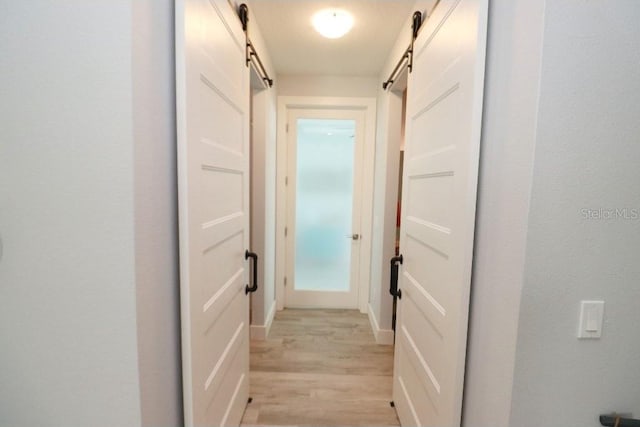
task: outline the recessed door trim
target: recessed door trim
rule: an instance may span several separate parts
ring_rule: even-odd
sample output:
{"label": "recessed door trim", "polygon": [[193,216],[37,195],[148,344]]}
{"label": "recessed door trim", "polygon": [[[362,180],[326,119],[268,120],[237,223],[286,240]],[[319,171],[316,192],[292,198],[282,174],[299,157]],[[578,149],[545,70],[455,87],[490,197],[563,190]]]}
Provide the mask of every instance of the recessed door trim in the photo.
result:
{"label": "recessed door trim", "polygon": [[367,313],[369,293],[372,222],[373,222],[373,182],[375,138],[376,98],[304,97],[283,96],[278,98],[277,135],[277,159],[276,234],[276,301],[278,310],[283,310],[285,302],[285,287],[287,247],[287,238],[291,238],[291,234],[285,237],[285,229],[287,221],[287,166],[288,162],[287,149],[288,134],[287,129],[287,120],[291,110],[351,110],[364,112],[364,146],[361,193],[362,203],[359,236],[360,251],[359,258],[359,276],[357,281],[358,291],[358,309],[363,313]]}
{"label": "recessed door trim", "polygon": [[[362,190],[362,170],[364,142],[364,120],[364,110],[332,109],[296,109],[289,110],[287,139],[288,143],[287,152],[288,157],[287,202],[286,272],[287,282],[285,289],[285,306],[295,308],[336,308],[353,309],[358,308],[360,263]],[[312,135],[306,132],[316,132],[328,124],[331,120],[335,126],[344,126],[350,121],[354,127],[348,131],[352,134],[351,164],[353,181],[350,202],[349,226],[337,232],[336,228],[340,222],[334,215],[347,213],[346,209],[336,209],[335,203],[323,204],[313,204],[317,194],[306,201],[313,206],[312,213],[305,209],[298,198],[306,196],[299,192],[302,183],[297,180],[304,177],[309,171],[310,164],[300,166],[299,161],[304,162],[304,152],[311,148],[304,142]],[[341,270],[337,264],[346,259],[345,254],[337,254],[342,250],[349,250],[347,289],[339,289],[346,284],[333,274],[326,271],[334,268]],[[319,223],[298,229],[298,221],[309,220],[308,214],[314,216],[314,222],[321,218],[333,217],[333,221]],[[338,136],[327,136],[326,143],[315,147],[336,147],[330,138],[340,138],[341,143],[348,144],[348,140]],[[326,167],[333,167],[341,162],[334,154]],[[307,263],[312,260],[322,262],[324,266],[318,269]],[[317,151],[313,161],[322,161],[322,151]],[[298,266],[305,264],[305,258],[308,266],[298,271]],[[307,267],[315,272],[303,274]],[[313,251],[308,245],[313,240]],[[312,131],[303,124],[317,129]],[[322,283],[315,282],[322,277]],[[318,289],[318,286],[331,288]],[[336,132],[335,128],[330,133]]]}

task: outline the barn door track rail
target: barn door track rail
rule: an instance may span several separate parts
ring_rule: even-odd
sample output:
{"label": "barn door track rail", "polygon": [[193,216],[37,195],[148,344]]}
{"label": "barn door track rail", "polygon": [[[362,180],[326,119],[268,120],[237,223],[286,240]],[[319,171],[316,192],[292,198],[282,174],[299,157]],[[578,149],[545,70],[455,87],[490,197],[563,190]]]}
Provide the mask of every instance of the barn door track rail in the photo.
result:
{"label": "barn door track rail", "polygon": [[247,68],[252,62],[262,81],[269,87],[273,87],[273,79],[269,77],[266,69],[249,37],[249,27],[248,29],[249,15],[248,6],[243,3],[238,7],[238,15],[242,24],[242,27],[246,37],[246,64]]}
{"label": "barn door track rail", "polygon": [[411,29],[412,27],[412,35],[410,44],[403,54],[386,81],[382,83],[383,91],[391,87],[403,68],[405,63],[407,64],[408,72],[412,71],[413,62],[414,42],[417,36],[422,23],[422,12],[416,11],[413,15]]}

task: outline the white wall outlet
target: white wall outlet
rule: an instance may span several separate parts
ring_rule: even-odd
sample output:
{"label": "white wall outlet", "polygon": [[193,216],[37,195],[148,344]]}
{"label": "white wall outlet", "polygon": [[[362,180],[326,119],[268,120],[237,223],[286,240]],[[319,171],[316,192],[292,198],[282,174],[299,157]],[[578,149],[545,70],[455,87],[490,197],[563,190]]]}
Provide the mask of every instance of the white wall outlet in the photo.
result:
{"label": "white wall outlet", "polygon": [[597,339],[601,337],[604,314],[604,301],[581,301],[580,310],[578,335],[576,336],[581,339]]}

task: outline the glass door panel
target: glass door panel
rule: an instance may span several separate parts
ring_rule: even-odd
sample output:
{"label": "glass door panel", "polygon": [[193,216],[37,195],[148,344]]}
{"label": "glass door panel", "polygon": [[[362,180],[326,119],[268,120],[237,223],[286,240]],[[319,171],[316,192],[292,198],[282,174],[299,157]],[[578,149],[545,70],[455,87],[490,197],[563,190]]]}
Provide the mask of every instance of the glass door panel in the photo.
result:
{"label": "glass door panel", "polygon": [[294,285],[295,290],[322,291],[341,291],[346,292],[350,290],[352,246],[352,213],[354,189],[355,120],[321,119],[309,119],[297,118],[296,163],[295,232]]}

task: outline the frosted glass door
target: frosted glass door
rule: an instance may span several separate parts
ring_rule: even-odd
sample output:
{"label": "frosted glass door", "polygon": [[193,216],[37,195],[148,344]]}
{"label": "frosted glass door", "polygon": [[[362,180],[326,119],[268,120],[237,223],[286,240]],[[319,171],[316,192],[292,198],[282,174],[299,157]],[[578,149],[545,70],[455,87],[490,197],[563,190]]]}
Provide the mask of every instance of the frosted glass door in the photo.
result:
{"label": "frosted glass door", "polygon": [[315,119],[297,119],[296,163],[294,286],[296,290],[315,291],[349,291],[351,275],[352,239],[352,228],[354,185],[355,120]]}

